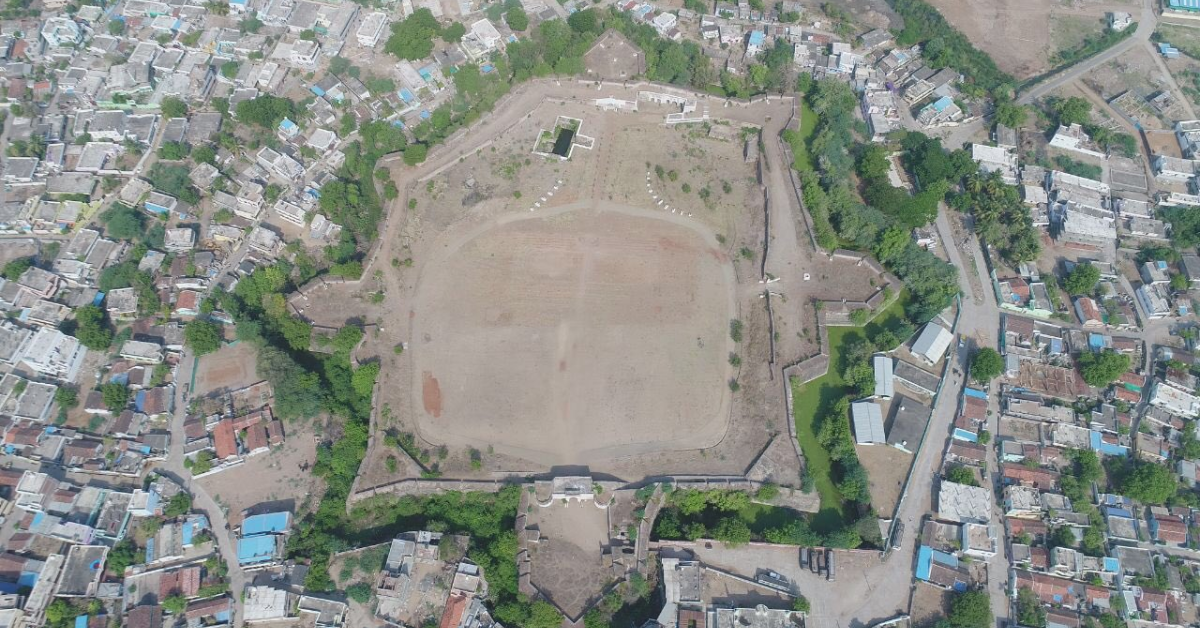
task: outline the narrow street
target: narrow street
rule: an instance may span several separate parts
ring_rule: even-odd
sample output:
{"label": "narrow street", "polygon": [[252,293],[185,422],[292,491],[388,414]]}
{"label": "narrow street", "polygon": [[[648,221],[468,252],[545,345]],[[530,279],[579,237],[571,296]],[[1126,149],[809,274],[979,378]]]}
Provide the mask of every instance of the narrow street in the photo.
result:
{"label": "narrow street", "polygon": [[220,553],[228,568],[228,577],[235,608],[234,626],[241,627],[244,618],[242,592],[246,583],[246,577],[237,560],[236,540],[230,528],[223,509],[205,490],[198,482],[193,482],[191,471],[184,466],[184,444],[186,440],[184,425],[187,414],[187,396],[183,393],[191,379],[195,360],[190,351],[185,350],[177,369],[175,384],[175,410],[170,423],[171,436],[169,453],[165,464],[158,468],[160,472],[186,488],[193,495],[193,510],[204,513],[209,518]]}

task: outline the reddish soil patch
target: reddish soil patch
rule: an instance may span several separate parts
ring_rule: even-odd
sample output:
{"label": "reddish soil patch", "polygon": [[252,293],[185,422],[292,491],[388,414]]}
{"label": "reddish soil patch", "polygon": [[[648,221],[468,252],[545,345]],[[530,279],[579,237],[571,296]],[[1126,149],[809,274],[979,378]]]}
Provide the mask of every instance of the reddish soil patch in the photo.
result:
{"label": "reddish soil patch", "polygon": [[435,418],[440,418],[442,411],[442,395],[440,389],[440,385],[437,379],[433,377],[431,372],[425,371],[423,374],[422,393],[424,409],[430,415]]}

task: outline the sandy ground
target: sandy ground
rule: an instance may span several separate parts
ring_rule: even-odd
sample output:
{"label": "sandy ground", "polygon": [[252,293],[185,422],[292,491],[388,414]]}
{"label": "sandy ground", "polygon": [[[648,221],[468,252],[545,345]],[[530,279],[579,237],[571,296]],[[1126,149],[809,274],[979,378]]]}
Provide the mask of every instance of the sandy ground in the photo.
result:
{"label": "sandy ground", "polygon": [[195,389],[192,394],[193,397],[201,397],[214,393],[229,392],[255,383],[262,380],[256,375],[256,351],[253,346],[247,343],[238,343],[231,346],[226,346],[213,353],[200,358],[195,377]]}
{"label": "sandy ground", "polygon": [[979,0],[932,0],[931,4],[938,8],[950,23],[964,33],[974,45],[990,55],[1000,69],[1013,75],[1019,80],[1029,78],[1051,69],[1052,55],[1059,50],[1063,40],[1074,42],[1083,40],[1080,25],[1089,22],[1085,30],[1092,32],[1091,21],[1102,19],[1107,11],[1118,10],[1136,13],[1136,5],[1119,1],[1105,3],[1067,0],[1060,2],[1048,2],[1044,0],[1001,0],[994,2]]}
{"label": "sandy ground", "polygon": [[199,483],[226,510],[231,527],[240,524],[243,511],[251,510],[255,511],[286,510],[294,512],[311,496],[320,494],[317,478],[308,472],[316,458],[316,440],[311,426],[288,422],[285,426],[286,439],[283,445],[266,453],[250,457],[243,464],[200,479]]}
{"label": "sandy ground", "polygon": [[531,582],[542,591],[571,618],[578,619],[611,576],[611,572],[605,572],[597,559],[600,547],[609,544],[609,534],[607,513],[590,502],[572,502],[568,505],[557,503],[545,508],[536,506],[531,509],[528,525],[536,526],[541,532],[541,541],[531,545],[532,559]]}
{"label": "sandy ground", "polygon": [[543,464],[588,464],[631,452],[711,447],[723,436],[728,415],[728,354],[735,348],[727,333],[733,307],[733,271],[713,237],[680,222],[671,222],[660,215],[605,203],[597,210],[587,207],[552,213],[514,214],[494,227],[447,234],[450,241],[424,269],[413,308],[414,393],[422,436],[433,443],[509,452]]}
{"label": "sandy ground", "polygon": [[894,512],[903,488],[903,484],[913,461],[913,456],[894,447],[886,445],[856,446],[859,459],[868,472],[871,503],[875,510],[883,516],[888,517]]}

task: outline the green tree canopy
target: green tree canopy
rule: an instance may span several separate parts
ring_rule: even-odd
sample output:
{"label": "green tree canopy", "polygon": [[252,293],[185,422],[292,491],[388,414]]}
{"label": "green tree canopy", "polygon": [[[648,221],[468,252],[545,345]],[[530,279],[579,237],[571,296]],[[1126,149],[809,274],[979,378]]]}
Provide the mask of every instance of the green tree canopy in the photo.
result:
{"label": "green tree canopy", "polygon": [[123,384],[110,382],[101,386],[102,397],[104,405],[112,412],[117,413],[125,409],[128,403],[130,395],[129,388]]}
{"label": "green tree canopy", "polygon": [[525,31],[529,25],[529,17],[521,6],[517,5],[511,7],[505,12],[504,19],[506,24],[515,31]]}
{"label": "green tree canopy", "polygon": [[2,271],[0,271],[4,278],[10,281],[16,281],[27,270],[34,265],[34,257],[22,257],[10,261],[5,264]]}
{"label": "green tree canopy", "polygon": [[1178,484],[1173,474],[1166,466],[1145,461],[1131,462],[1131,467],[1123,473],[1118,475],[1119,489],[1125,496],[1145,504],[1156,505],[1165,504],[1176,492]]}
{"label": "green tree canopy", "polygon": [[222,328],[217,324],[210,321],[200,320],[194,320],[187,323],[184,331],[186,344],[195,354],[199,356],[214,352],[220,348],[223,338]]}
{"label": "green tree canopy", "polygon": [[100,307],[93,305],[80,306],[75,311],[75,322],[74,334],[81,343],[90,349],[97,351],[107,350],[112,343],[113,335],[106,321],[106,314]]}
{"label": "green tree canopy", "polygon": [[972,358],[971,367],[971,374],[974,379],[981,383],[987,383],[999,376],[1004,371],[1004,364],[1003,359],[997,351],[989,347],[985,347],[976,352]]}
{"label": "green tree canopy", "polygon": [[1112,383],[1129,370],[1130,366],[1130,357],[1107,349],[1101,352],[1086,351],[1079,356],[1078,361],[1083,379],[1089,386],[1098,387],[1105,387]]}
{"label": "green tree canopy", "polygon": [[954,628],[991,628],[994,620],[990,604],[990,598],[986,590],[972,590],[956,593],[952,600],[947,619]]}
{"label": "green tree canopy", "polygon": [[274,129],[285,117],[293,119],[297,117],[296,104],[289,99],[268,94],[264,94],[255,98],[239,102],[236,107],[235,114],[239,121],[269,129]]}
{"label": "green tree canopy", "polygon": [[1093,293],[1100,278],[1100,272],[1097,267],[1089,263],[1082,263],[1076,265],[1063,281],[1063,287],[1072,295],[1085,295]]}
{"label": "green tree canopy", "polygon": [[440,26],[430,10],[426,8],[419,8],[404,19],[391,25],[391,34],[384,47],[385,51],[405,60],[417,60],[427,58],[433,51],[433,38],[439,34]]}
{"label": "green tree canopy", "polygon": [[1090,120],[1091,106],[1090,102],[1085,99],[1080,97],[1073,96],[1068,98],[1060,98],[1053,101],[1051,106],[1052,111],[1057,115],[1059,123],[1063,125],[1078,124],[1087,124]]}
{"label": "green tree canopy", "polygon": [[161,109],[163,117],[168,119],[177,118],[183,118],[187,116],[188,112],[188,107],[185,101],[178,98],[169,96],[163,99],[161,105]]}

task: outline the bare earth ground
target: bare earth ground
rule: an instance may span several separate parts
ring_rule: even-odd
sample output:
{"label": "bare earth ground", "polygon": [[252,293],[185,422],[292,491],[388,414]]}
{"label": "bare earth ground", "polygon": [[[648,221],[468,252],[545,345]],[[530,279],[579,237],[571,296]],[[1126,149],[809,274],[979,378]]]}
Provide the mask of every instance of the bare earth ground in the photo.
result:
{"label": "bare earth ground", "polygon": [[906,477],[913,460],[913,456],[889,445],[878,445],[856,446],[859,459],[868,472],[871,502],[877,512],[884,513],[894,513]]}
{"label": "bare earth ground", "polygon": [[255,383],[262,380],[256,375],[256,351],[252,345],[245,343],[239,343],[231,346],[226,346],[211,354],[201,357],[195,376],[195,389],[192,394],[193,397],[201,397],[214,393],[229,392]]}
{"label": "bare earth ground", "polygon": [[422,399],[415,411],[423,438],[455,448],[471,446],[524,457],[543,465],[591,464],[631,452],[713,447],[723,437],[728,416],[728,354],[735,348],[727,333],[732,307],[733,270],[712,236],[647,212],[602,202],[599,212],[589,207],[511,216],[518,219],[460,234],[448,232],[441,253],[430,260],[419,282],[413,320],[414,399]]}
{"label": "bare earth ground", "polygon": [[308,470],[316,460],[316,444],[312,424],[287,423],[285,427],[286,438],[284,444],[269,452],[250,457],[241,465],[204,477],[198,481],[214,499],[226,509],[230,526],[236,526],[241,522],[243,510],[284,510],[295,511],[311,496],[320,494],[319,482]]}
{"label": "bare earth ground", "polygon": [[[1072,18],[1086,18],[1082,21],[1099,20],[1110,10],[1130,11],[1130,4],[1122,2],[1067,2],[1040,0],[932,0],[932,4],[941,11],[949,23],[961,30],[973,44],[991,56],[1002,70],[1015,76],[1018,80],[1030,78],[1051,69],[1051,56],[1063,46],[1059,38],[1071,41],[1082,41],[1082,29],[1078,26],[1083,22]],[[1054,19],[1061,16],[1073,19]]]}
{"label": "bare earth ground", "polygon": [[[604,113],[588,105],[546,99],[525,107],[526,118],[509,121],[503,111],[494,118],[510,125],[475,144],[465,139],[463,158],[416,171],[391,163],[396,181],[413,180],[389,217],[389,238],[363,283],[323,288],[303,304],[303,315],[319,324],[338,325],[352,318],[380,324],[380,336],[367,347],[383,360],[379,405],[390,410],[378,426],[418,434],[421,448],[449,447],[438,468],[456,478],[543,472],[555,464],[578,463],[621,477],[696,470],[700,459],[710,473],[742,474],[768,441],[766,401],[739,409],[737,397],[751,398],[757,381],[767,381],[765,320],[756,289],[764,203],[752,163],[743,158],[744,143],[710,137],[704,124],[672,129],[660,123],[668,108],[643,107],[643,113]],[[530,152],[539,131],[552,127],[558,114],[583,118],[582,135],[596,138],[593,150],[576,147],[571,161],[546,160]],[[388,472],[385,461],[397,451],[374,447],[359,482],[367,487],[411,475],[413,470]],[[354,298],[370,292],[375,268],[384,271],[385,302],[374,307]],[[740,310],[745,323],[744,342],[735,348],[728,336],[729,321]],[[648,189],[647,170],[676,171],[676,181],[652,176]],[[743,360],[739,372],[731,373],[728,356],[735,349]],[[791,115],[788,108],[761,106],[768,117]],[[739,377],[742,393],[731,395],[727,379]],[[472,448],[482,460],[477,470],[469,464]],[[399,356],[389,349],[398,343],[407,347]]]}
{"label": "bare earth ground", "polygon": [[953,592],[945,591],[931,585],[918,582],[915,587],[912,599],[912,607],[910,613],[912,626],[926,626],[931,625],[938,619],[944,617],[949,608],[949,602]]}
{"label": "bare earth ground", "polygon": [[533,506],[529,512],[528,524],[541,530],[541,541],[529,544],[532,561],[531,583],[541,591],[570,618],[578,619],[589,606],[593,598],[611,578],[611,572],[605,572],[598,560],[599,548],[609,543],[608,514],[591,502],[572,501],[568,504],[554,503],[549,507]]}

